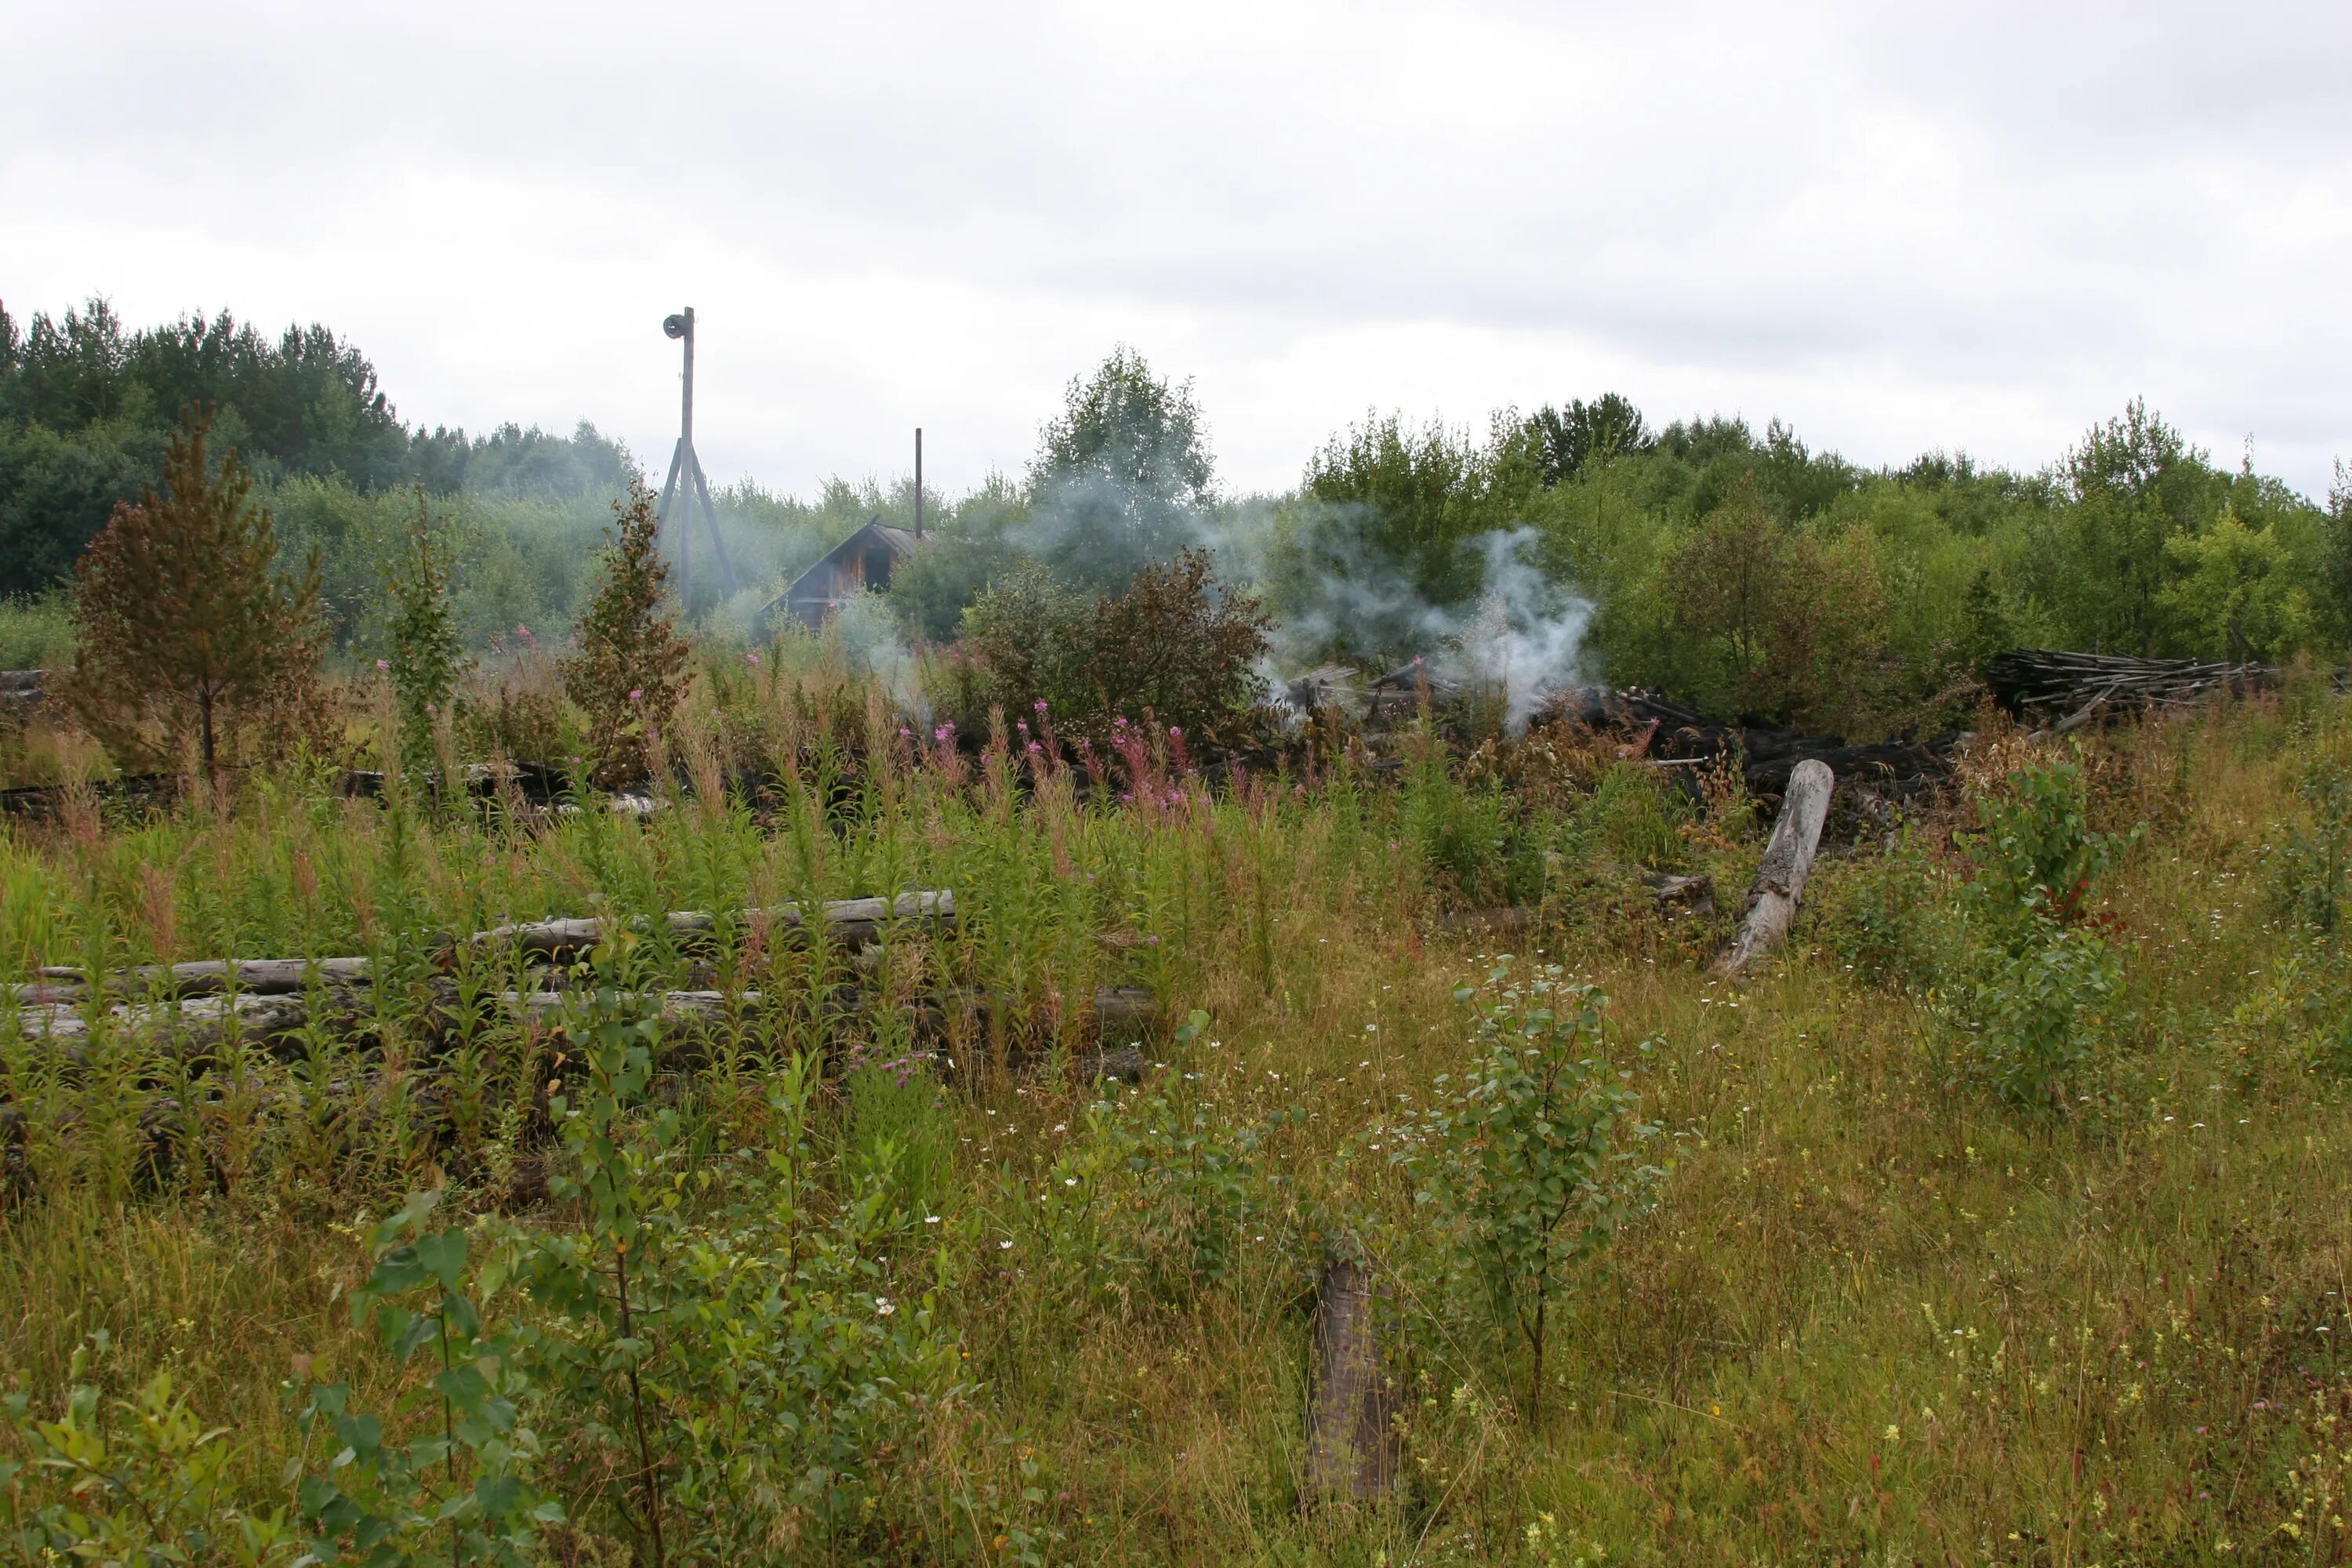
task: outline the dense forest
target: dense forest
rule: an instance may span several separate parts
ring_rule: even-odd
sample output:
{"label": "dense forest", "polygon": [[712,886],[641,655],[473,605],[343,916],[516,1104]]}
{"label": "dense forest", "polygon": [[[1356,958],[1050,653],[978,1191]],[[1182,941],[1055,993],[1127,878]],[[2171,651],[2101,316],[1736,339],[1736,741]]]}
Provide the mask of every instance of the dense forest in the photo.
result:
{"label": "dense forest", "polygon": [[[1956,450],[1876,470],[1815,450],[1781,424],[1705,417],[1658,425],[1617,395],[1494,415],[1483,433],[1371,412],[1307,457],[1297,488],[1281,496],[1237,496],[1219,487],[1206,416],[1191,393],[1123,348],[1073,383],[1024,475],[996,477],[965,498],[926,498],[938,542],[907,563],[880,609],[916,638],[952,640],[983,592],[1025,563],[1077,595],[1117,593],[1140,567],[1195,545],[1267,602],[1284,665],[1392,659],[1462,641],[1479,620],[1543,624],[1569,641],[1580,673],[1666,689],[1704,708],[1868,733],[1919,721],[1937,701],[1965,701],[1980,658],[2012,644],[2237,658],[2334,658],[2352,637],[2352,489],[2340,482],[2322,505],[2251,467],[2225,468],[2137,400],[2032,475],[1981,468]],[[60,318],[0,319],[0,592],[17,605],[0,626],[0,660],[37,658],[65,623],[57,594],[114,505],[155,481],[169,432],[192,405],[215,408],[215,439],[250,465],[288,551],[320,550],[334,646],[354,657],[380,643],[383,563],[421,505],[457,540],[456,598],[465,636],[477,643],[520,624],[560,635],[581,604],[593,540],[641,469],[635,456],[584,421],[568,437],[509,425],[484,435],[403,422],[362,352],[322,325],[268,335],[224,312],[134,331],[96,299]],[[909,521],[912,486],[835,479],[814,502],[779,497],[745,479],[719,497],[738,579],[707,585],[693,609],[713,629],[764,634],[758,612],[793,574],[867,517]]]}

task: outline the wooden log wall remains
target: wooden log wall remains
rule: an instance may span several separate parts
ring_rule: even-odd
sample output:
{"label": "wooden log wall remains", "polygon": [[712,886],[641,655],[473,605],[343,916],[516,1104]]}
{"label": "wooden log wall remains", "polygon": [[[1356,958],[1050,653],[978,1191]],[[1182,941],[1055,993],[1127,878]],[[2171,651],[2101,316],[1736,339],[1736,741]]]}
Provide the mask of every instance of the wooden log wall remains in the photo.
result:
{"label": "wooden log wall remains", "polygon": [[1790,774],[1789,786],[1756,877],[1738,936],[1718,958],[1712,970],[1717,976],[1736,976],[1754,959],[1776,950],[1785,942],[1801,903],[1802,893],[1820,840],[1834,782],[1830,767],[1811,758],[1797,764]]}
{"label": "wooden log wall remains", "polygon": [[[908,892],[891,900],[873,898],[829,901],[821,906],[819,924],[832,943],[854,948],[874,943],[893,922],[952,925],[957,914],[952,890]],[[478,948],[516,947],[528,953],[565,960],[591,949],[603,938],[604,921],[595,917],[503,925],[474,935],[469,942]],[[789,903],[767,909],[742,911],[735,918],[742,927],[762,918],[773,928],[802,933],[810,925],[797,903]],[[717,928],[716,917],[702,911],[676,911],[664,917],[665,930],[675,938],[708,935]]]}
{"label": "wooden log wall remains", "polygon": [[[314,982],[339,987],[366,982],[370,960],[355,957],[214,960],[131,968],[104,976],[104,987],[113,994],[141,998],[211,996],[233,991],[245,995],[286,995],[305,993]],[[828,901],[821,906],[819,924],[831,944],[854,950],[872,945],[897,921],[943,930],[956,921],[952,890],[909,892],[892,900],[871,898]],[[517,948],[527,955],[566,962],[592,949],[603,936],[604,921],[591,917],[505,925],[475,934],[468,942],[478,949]],[[38,981],[12,987],[13,999],[24,1006],[78,1002],[88,993],[89,976],[72,967],[45,967]],[[762,910],[745,910],[736,918],[744,926],[763,916],[773,929],[803,933],[809,925],[797,905],[789,903]],[[707,935],[717,928],[715,917],[700,911],[677,911],[665,917],[665,928],[677,938]]]}

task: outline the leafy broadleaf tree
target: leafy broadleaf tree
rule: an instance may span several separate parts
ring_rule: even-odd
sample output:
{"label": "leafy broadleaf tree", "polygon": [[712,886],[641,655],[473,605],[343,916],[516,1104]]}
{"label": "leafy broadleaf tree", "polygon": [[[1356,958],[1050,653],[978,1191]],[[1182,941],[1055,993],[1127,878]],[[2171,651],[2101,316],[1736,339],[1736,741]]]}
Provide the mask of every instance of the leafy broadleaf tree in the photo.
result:
{"label": "leafy broadleaf tree", "polygon": [[298,714],[316,699],[316,672],[324,633],[319,611],[320,563],[315,551],[299,577],[277,571],[278,546],[269,512],[251,502],[252,478],[231,448],[215,473],[208,459],[209,410],[191,409],[165,459],[166,496],[146,489],[139,501],[121,503],[78,565],[75,606],[79,657],[67,682],[69,700],[83,721],[118,755],[148,752],[142,721],[155,718],[173,751],[193,746],[208,774],[217,769],[225,734],[231,723]]}
{"label": "leafy broadleaf tree", "polygon": [[1140,354],[1121,345],[1092,374],[1071,382],[1062,414],[1047,425],[1029,477],[1030,510],[1022,533],[1024,549],[1065,579],[1097,592],[1115,591],[1145,566],[1200,540],[1212,498],[1213,464],[1202,416],[1189,383],[1173,386],[1155,374]]}
{"label": "leafy broadleaf tree", "polygon": [[688,646],[676,630],[676,609],[666,603],[667,568],[659,552],[653,496],[638,483],[625,506],[616,502],[617,521],[604,552],[597,587],[577,626],[578,649],[560,666],[566,694],[586,716],[598,784],[612,786],[645,778],[652,763],[652,743],[675,710],[688,685]]}
{"label": "leafy broadleaf tree", "polygon": [[463,671],[465,658],[449,593],[456,552],[446,528],[436,525],[419,490],[415,515],[401,542],[400,553],[385,571],[385,586],[390,601],[388,670],[394,692],[399,727],[398,746],[402,765],[412,780],[422,778],[432,764],[436,721],[447,712],[456,681]]}

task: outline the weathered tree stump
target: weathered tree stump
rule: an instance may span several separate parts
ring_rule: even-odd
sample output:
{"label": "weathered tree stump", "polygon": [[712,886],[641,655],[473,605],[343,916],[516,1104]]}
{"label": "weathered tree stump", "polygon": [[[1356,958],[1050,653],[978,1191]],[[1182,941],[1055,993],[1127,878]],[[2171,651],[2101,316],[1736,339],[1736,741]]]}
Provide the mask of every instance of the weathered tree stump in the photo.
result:
{"label": "weathered tree stump", "polygon": [[1754,959],[1776,950],[1785,942],[1794,921],[1823,826],[1834,780],[1830,767],[1817,760],[1806,760],[1792,770],[1783,803],[1759,868],[1738,939],[1718,958],[1712,970],[1718,976],[1736,976]]}
{"label": "weathered tree stump", "polygon": [[1315,1328],[1316,1369],[1307,1417],[1307,1492],[1309,1500],[1375,1500],[1385,1497],[1395,1484],[1401,1458],[1400,1444],[1392,1425],[1398,1404],[1380,1352],[1377,1331],[1377,1287],[1370,1268],[1354,1259],[1339,1259],[1327,1267],[1319,1292]]}

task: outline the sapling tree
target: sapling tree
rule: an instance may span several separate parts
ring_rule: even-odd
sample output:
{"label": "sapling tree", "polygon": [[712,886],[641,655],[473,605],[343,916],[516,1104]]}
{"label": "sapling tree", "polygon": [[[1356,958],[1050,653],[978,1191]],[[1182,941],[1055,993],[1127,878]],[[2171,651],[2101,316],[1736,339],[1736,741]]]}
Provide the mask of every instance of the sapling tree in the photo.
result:
{"label": "sapling tree", "polygon": [[1643,1159],[1643,1146],[1659,1130],[1638,1120],[1638,1095],[1601,1055],[1603,996],[1591,985],[1569,983],[1556,964],[1521,979],[1506,965],[1494,972],[1483,994],[1465,987],[1456,997],[1477,1002],[1475,1037],[1482,1054],[1464,1076],[1441,1076],[1432,1105],[1409,1120],[1393,1159],[1416,1177],[1416,1200],[1438,1215],[1440,1235],[1460,1256],[1483,1290],[1502,1336],[1523,1342],[1528,1353],[1528,1410],[1540,1420],[1547,1333],[1555,1305],[1582,1267],[1605,1250],[1623,1226],[1651,1209],[1664,1168]]}
{"label": "sapling tree", "polygon": [[650,769],[655,742],[683,696],[688,681],[688,647],[677,632],[675,610],[666,605],[667,566],[659,555],[653,496],[638,484],[625,507],[616,502],[617,521],[603,553],[596,590],[578,623],[578,649],[559,666],[566,694],[586,715],[597,782],[609,787],[644,778]]}
{"label": "sapling tree", "polygon": [[320,561],[315,549],[299,576],[278,573],[277,542],[270,514],[251,501],[252,478],[231,448],[215,472],[208,457],[209,410],[191,409],[164,461],[165,494],[147,489],[137,502],[121,502],[78,564],[74,607],[79,652],[66,691],[79,715],[112,752],[137,755],[152,750],[140,731],[145,718],[160,720],[170,750],[193,750],[209,775],[217,769],[225,730],[235,720],[298,714],[316,697],[316,671],[325,633],[320,612]]}
{"label": "sapling tree", "polygon": [[399,552],[384,571],[384,586],[391,602],[386,666],[394,690],[398,727],[397,746],[402,766],[413,781],[424,777],[435,756],[435,731],[448,712],[454,689],[466,663],[449,592],[456,553],[446,527],[434,522],[420,489],[416,498],[416,511],[402,539]]}
{"label": "sapling tree", "polygon": [[2063,1104],[2063,1087],[2089,1061],[2095,1033],[2122,986],[2121,963],[2102,939],[2088,906],[2092,887],[2137,840],[2140,829],[2120,836],[2094,832],[2089,825],[2084,776],[2078,765],[2063,763],[2016,769],[1978,804],[1981,831],[1961,839],[1977,872],[1969,890],[1969,907],[1979,938],[1976,976],[1960,995],[1970,1064],[1999,1095],[2020,1106],[2049,1108]]}
{"label": "sapling tree", "polygon": [[324,1470],[303,1476],[297,1492],[301,1517],[314,1531],[306,1562],[384,1563],[435,1562],[520,1568],[534,1561],[537,1526],[563,1521],[563,1510],[532,1485],[540,1445],[517,1407],[528,1390],[523,1339],[510,1331],[487,1331],[478,1306],[464,1291],[468,1248],[463,1230],[429,1228],[438,1192],[415,1194],[376,1230],[376,1266],[352,1300],[354,1321],[373,1325],[394,1360],[405,1363],[424,1352],[440,1369],[419,1396],[434,1416],[410,1442],[394,1440],[379,1416],[352,1409],[347,1384],[316,1385],[299,1420],[305,1433],[325,1436],[335,1458]]}

